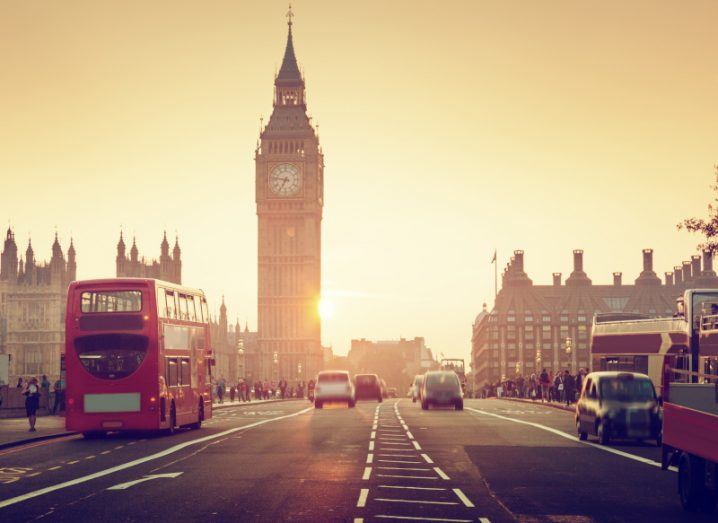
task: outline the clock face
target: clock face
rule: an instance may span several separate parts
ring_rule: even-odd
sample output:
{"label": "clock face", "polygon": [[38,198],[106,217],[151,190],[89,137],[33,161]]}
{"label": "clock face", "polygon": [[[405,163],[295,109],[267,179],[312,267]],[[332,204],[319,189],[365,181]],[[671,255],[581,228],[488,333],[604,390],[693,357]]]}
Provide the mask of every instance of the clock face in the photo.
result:
{"label": "clock face", "polygon": [[301,185],[301,179],[298,167],[292,164],[286,163],[277,166],[272,170],[269,176],[269,187],[272,193],[278,196],[285,197],[293,196],[299,192]]}

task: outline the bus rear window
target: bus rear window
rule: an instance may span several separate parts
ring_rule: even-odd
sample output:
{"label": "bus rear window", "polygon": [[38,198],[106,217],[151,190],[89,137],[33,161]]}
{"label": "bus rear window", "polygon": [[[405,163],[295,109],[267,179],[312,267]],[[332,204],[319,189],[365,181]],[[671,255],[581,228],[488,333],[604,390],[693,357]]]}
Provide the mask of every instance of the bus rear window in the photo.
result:
{"label": "bus rear window", "polygon": [[104,313],[127,312],[140,312],[142,309],[142,292],[137,290],[132,290],[128,291],[87,291],[82,293],[81,298],[81,312],[86,313]]}
{"label": "bus rear window", "polygon": [[144,359],[148,348],[148,339],[143,336],[124,334],[106,334],[76,338],[75,343],[75,350],[85,370],[97,378],[113,380],[127,377],[136,371]]}

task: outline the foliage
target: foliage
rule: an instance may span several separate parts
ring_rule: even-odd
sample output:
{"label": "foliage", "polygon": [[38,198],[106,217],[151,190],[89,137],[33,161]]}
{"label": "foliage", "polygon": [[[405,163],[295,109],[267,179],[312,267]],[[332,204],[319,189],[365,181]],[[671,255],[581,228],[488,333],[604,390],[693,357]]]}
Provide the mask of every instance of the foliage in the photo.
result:
{"label": "foliage", "polygon": [[697,232],[705,236],[705,242],[700,243],[697,247],[699,251],[709,251],[713,253],[718,252],[718,165],[715,166],[715,183],[711,185],[711,189],[714,191],[715,195],[713,202],[708,204],[708,219],[696,218],[687,218],[676,226],[680,230],[684,229],[690,232]]}

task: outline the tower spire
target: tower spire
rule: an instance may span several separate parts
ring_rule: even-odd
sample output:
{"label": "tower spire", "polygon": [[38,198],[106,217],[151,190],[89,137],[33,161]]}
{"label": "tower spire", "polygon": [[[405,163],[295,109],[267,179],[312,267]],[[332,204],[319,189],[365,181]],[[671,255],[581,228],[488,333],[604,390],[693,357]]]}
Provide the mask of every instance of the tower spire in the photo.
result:
{"label": "tower spire", "polygon": [[293,43],[293,36],[292,29],[294,16],[290,3],[287,15],[288,33],[286,46],[282,64],[277,77],[277,82],[302,82],[302,77],[300,72],[295,54]]}

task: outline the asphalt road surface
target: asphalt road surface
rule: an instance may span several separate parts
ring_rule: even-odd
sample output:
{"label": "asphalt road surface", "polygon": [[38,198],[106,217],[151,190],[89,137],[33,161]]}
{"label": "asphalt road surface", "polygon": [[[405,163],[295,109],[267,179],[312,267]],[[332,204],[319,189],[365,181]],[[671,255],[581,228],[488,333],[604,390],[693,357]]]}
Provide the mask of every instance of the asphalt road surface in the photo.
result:
{"label": "asphalt road surface", "polygon": [[601,447],[592,439],[581,443],[575,437],[572,414],[548,407],[497,400],[466,400],[464,411],[420,409],[419,405],[405,399],[358,403],[354,410],[335,404],[316,411],[307,400],[221,409],[199,430],[184,430],[172,436],[114,435],[94,441],[75,436],[0,451],[0,521],[308,521],[318,521],[573,522],[639,522],[716,521],[711,517],[683,512],[677,499],[675,472],[659,470],[660,451],[655,446],[627,443]]}

